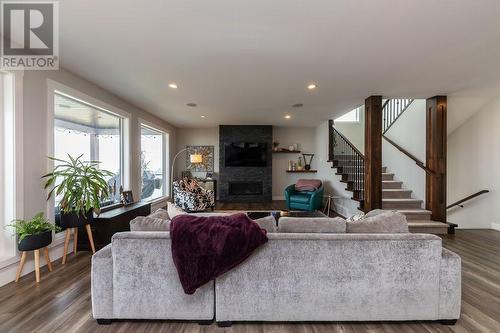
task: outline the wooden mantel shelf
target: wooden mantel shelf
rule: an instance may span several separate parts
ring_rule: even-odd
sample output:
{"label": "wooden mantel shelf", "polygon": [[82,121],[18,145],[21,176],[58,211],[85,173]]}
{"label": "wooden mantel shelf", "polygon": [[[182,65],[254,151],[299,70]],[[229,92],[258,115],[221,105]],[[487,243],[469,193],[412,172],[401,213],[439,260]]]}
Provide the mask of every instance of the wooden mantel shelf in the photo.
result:
{"label": "wooden mantel shelf", "polygon": [[282,153],[293,153],[297,154],[302,152],[299,150],[282,150],[274,151],[273,149],[273,153],[279,154]]}
{"label": "wooden mantel shelf", "polygon": [[287,173],[317,173],[317,170],[316,170],[310,169],[312,170],[286,170]]}

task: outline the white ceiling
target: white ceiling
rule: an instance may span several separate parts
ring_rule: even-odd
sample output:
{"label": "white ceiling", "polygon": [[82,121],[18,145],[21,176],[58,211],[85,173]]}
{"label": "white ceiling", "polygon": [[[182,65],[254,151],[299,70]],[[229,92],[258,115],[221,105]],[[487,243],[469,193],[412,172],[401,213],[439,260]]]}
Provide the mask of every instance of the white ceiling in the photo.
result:
{"label": "white ceiling", "polygon": [[[179,127],[213,126],[219,124],[263,124],[301,126],[314,126],[327,119],[341,115],[363,102],[364,98],[373,94],[381,94],[387,97],[423,98],[438,94],[448,94],[482,85],[500,81],[500,0],[326,0],[322,1],[284,0],[139,1],[135,0],[62,0],[60,4],[60,45],[61,65]],[[317,81],[319,88],[313,92],[306,90],[306,84]],[[169,82],[176,82],[180,89],[172,90],[167,87]],[[290,106],[301,102],[305,106],[296,110]],[[198,103],[198,108],[186,107],[189,102]],[[289,120],[282,118],[287,112],[293,117]]]}

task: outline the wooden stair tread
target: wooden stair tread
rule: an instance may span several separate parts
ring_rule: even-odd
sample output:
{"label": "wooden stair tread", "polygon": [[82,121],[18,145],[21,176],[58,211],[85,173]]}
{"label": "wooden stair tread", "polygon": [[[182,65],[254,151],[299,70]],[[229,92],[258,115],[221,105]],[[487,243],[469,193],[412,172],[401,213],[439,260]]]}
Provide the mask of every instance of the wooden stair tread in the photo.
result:
{"label": "wooden stair tread", "polygon": [[423,200],[411,198],[389,198],[385,199],[386,198],[382,199],[382,202],[400,203],[418,202],[421,203],[423,202]]}
{"label": "wooden stair tread", "polygon": [[412,190],[408,189],[398,189],[386,188],[388,189],[384,189],[381,191],[392,192],[412,192]]}
{"label": "wooden stair tread", "polygon": [[416,220],[408,221],[409,231],[413,233],[426,233],[439,235],[443,235],[448,234],[449,225],[445,223],[441,222],[426,220],[428,221]]}
{"label": "wooden stair tread", "polygon": [[405,213],[412,214],[419,214],[426,215],[431,214],[431,211],[424,209],[395,209],[399,212],[405,214]]}
{"label": "wooden stair tread", "polygon": [[408,221],[408,225],[423,227],[423,226],[432,227],[443,227],[448,228],[448,224],[446,223],[436,221],[428,220],[410,220],[412,221]]}

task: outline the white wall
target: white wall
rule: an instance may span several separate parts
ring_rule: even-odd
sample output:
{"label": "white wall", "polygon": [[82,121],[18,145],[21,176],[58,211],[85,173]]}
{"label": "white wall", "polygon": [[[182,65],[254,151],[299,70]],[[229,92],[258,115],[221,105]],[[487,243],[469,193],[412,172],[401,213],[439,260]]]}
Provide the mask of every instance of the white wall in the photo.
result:
{"label": "white wall", "polygon": [[448,221],[458,224],[459,228],[490,228],[500,230],[500,214],[498,214],[498,205],[500,201],[500,167],[500,111],[500,97],[497,97],[483,107],[482,110],[472,116],[448,137],[448,159],[447,198],[448,204],[452,203],[479,191],[485,189],[492,191],[491,192],[466,203],[464,208],[454,208],[448,211]]}
{"label": "white wall", "polygon": [[[426,100],[419,99],[413,101],[406,111],[402,114],[385,135],[390,139],[413,155],[425,164],[426,158]],[[418,199],[425,200],[426,190],[426,174],[414,161],[395,148],[394,146],[383,139],[383,165],[387,167],[389,173],[395,173],[396,179],[404,182],[404,188],[413,190],[412,197]]]}
{"label": "white wall", "polygon": [[311,168],[316,170],[318,165],[315,137],[315,127],[279,127],[275,126],[273,129],[273,141],[279,142],[281,147],[286,148],[295,143],[298,144],[298,148],[301,152],[301,154],[293,153],[281,153],[273,154],[273,174],[272,178],[273,184],[273,200],[284,200],[284,190],[288,185],[293,184],[300,178],[308,178],[315,179],[319,176],[314,173],[307,173],[301,174],[287,173],[289,159],[290,160],[297,162],[302,153],[311,153],[315,154],[312,161]]}
{"label": "white wall", "polygon": [[[43,188],[43,183],[40,176],[48,172],[47,156],[52,153],[48,151],[49,143],[48,139],[53,137],[53,133],[48,133],[47,126],[48,122],[47,107],[47,79],[53,80],[125,111],[131,114],[131,136],[130,147],[131,183],[134,194],[139,193],[140,176],[139,165],[140,142],[138,118],[140,118],[165,128],[170,132],[170,153],[175,147],[175,128],[166,122],[128,103],[119,97],[66,70],[62,69],[58,71],[25,71],[23,79],[23,112],[24,182],[24,217],[28,218],[39,212],[46,212],[47,206],[46,199],[46,192]],[[0,286],[14,280],[17,261],[10,265],[0,269]],[[62,239],[56,238],[53,243],[50,252],[52,261],[62,256]],[[23,275],[33,271],[33,262],[31,257],[25,264]],[[43,266],[46,263],[42,260]]]}
{"label": "white wall", "polygon": [[364,153],[364,147],[365,141],[364,143],[365,123],[365,107],[361,105],[359,115],[359,122],[334,122],[334,126],[358,149],[362,153]]}

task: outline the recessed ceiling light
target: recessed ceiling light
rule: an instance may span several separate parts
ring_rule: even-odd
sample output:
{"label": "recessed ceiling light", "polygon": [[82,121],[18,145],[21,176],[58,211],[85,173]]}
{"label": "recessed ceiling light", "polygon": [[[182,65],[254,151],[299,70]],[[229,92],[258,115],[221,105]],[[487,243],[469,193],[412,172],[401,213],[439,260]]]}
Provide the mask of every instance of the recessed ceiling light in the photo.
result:
{"label": "recessed ceiling light", "polygon": [[292,105],[292,107],[297,108],[299,108],[303,106],[303,104],[302,103],[299,103]]}
{"label": "recessed ceiling light", "polygon": [[168,84],[168,87],[172,89],[177,89],[178,87],[179,86],[175,83],[172,83]]}
{"label": "recessed ceiling light", "polygon": [[310,83],[307,87],[307,89],[312,90],[316,89],[317,87],[317,85],[313,83]]}
{"label": "recessed ceiling light", "polygon": [[201,118],[206,118],[206,116],[205,115],[201,115]]}
{"label": "recessed ceiling light", "polygon": [[186,105],[190,107],[195,107],[198,105],[195,103],[187,103]]}
{"label": "recessed ceiling light", "polygon": [[283,117],[286,119],[291,119],[291,115],[288,114]]}

